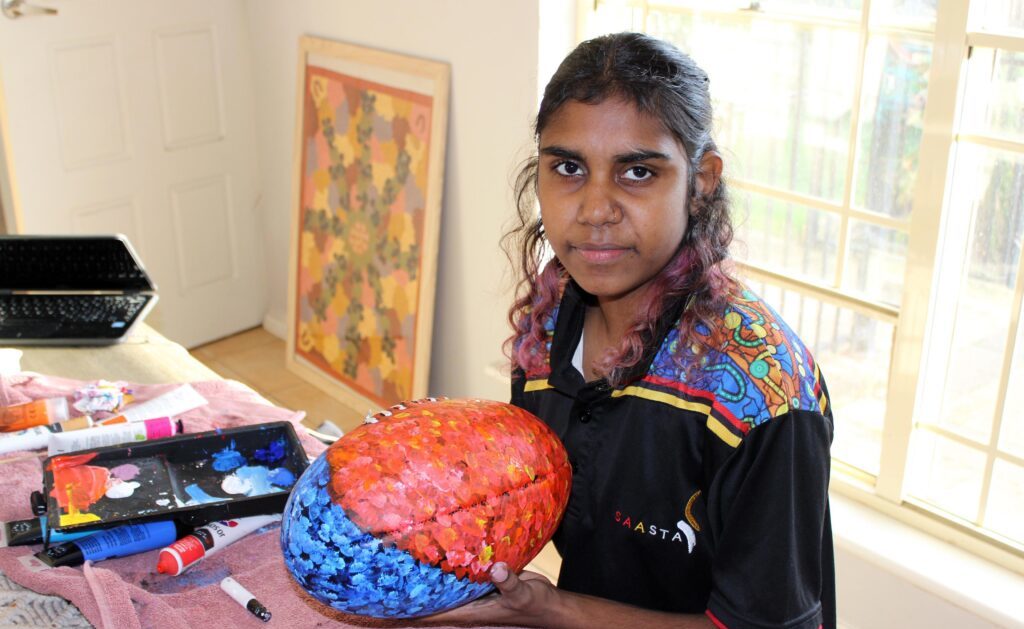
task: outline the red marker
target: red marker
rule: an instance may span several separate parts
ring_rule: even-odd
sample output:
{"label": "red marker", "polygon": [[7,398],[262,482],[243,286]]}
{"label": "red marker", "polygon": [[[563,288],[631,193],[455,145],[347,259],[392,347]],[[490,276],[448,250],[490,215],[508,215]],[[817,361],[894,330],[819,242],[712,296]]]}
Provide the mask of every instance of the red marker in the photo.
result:
{"label": "red marker", "polygon": [[206,557],[264,526],[281,520],[281,514],[273,514],[248,517],[210,523],[183,537],[160,551],[157,566],[157,573],[177,576]]}

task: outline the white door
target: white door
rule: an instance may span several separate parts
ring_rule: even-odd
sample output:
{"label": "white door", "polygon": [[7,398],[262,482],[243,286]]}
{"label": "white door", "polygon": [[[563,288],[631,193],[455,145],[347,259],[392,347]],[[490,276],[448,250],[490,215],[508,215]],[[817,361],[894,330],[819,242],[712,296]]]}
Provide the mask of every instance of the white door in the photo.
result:
{"label": "white door", "polygon": [[6,160],[10,185],[17,193],[22,233],[82,234],[120,232],[129,237],[158,286],[161,301],[146,321],[170,338],[190,347],[261,323],[265,307],[264,280],[257,212],[258,195],[254,111],[244,0],[28,0],[58,10],[58,15],[34,15],[13,19],[0,16],[0,94],[6,109]]}

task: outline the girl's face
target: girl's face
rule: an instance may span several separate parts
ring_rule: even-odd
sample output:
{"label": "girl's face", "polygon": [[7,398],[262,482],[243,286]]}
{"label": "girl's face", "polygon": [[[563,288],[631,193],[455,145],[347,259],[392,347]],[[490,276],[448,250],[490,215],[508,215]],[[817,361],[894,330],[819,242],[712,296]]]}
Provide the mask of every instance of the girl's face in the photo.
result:
{"label": "girl's face", "polygon": [[642,115],[633,104],[618,98],[609,98],[595,105],[569,100],[554,113],[539,138],[538,196],[545,233],[556,255],[577,283],[602,303],[639,298],[648,285],[677,252],[687,226],[688,161],[681,145],[656,118]]}

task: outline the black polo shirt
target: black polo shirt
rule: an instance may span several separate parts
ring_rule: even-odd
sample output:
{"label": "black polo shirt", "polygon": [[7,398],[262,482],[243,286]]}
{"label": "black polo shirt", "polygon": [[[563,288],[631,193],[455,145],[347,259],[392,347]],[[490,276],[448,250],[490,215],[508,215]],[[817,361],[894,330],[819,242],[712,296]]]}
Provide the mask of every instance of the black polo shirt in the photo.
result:
{"label": "black polo shirt", "polygon": [[536,414],[553,428],[567,448],[574,473],[568,509],[553,541],[563,558],[558,587],[656,610],[683,613],[706,613],[719,626],[742,629],[835,627],[834,569],[827,492],[833,424],[825,385],[809,352],[781,318],[752,292],[741,287],[712,327],[697,330],[717,351],[703,353],[694,369],[684,369],[674,357],[694,358],[694,350],[679,341],[677,327],[684,305],[681,299],[660,319],[655,342],[624,385],[613,389],[604,380],[588,383],[570,361],[584,329],[585,294],[571,281],[547,325],[549,337],[545,366],[532,373],[516,372],[512,386],[512,403]]}

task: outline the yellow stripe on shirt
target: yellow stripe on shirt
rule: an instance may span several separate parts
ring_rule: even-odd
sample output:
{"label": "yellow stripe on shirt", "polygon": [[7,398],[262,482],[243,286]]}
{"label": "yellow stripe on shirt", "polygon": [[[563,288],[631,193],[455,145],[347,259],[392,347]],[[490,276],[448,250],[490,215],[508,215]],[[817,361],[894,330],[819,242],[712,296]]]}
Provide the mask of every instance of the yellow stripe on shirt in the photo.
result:
{"label": "yellow stripe on shirt", "polygon": [[613,391],[611,397],[632,396],[639,397],[663,403],[686,410],[690,410],[704,414],[709,414],[711,409],[710,405],[706,403],[696,402],[690,401],[673,394],[657,391],[634,385],[619,390]]}
{"label": "yellow stripe on shirt", "polygon": [[629,395],[664,403],[681,409],[694,411],[707,416],[706,426],[713,433],[730,446],[735,448],[741,443],[741,438],[734,434],[718,419],[711,415],[711,404],[690,401],[672,394],[653,390],[634,385],[613,392],[611,397],[619,397]]}
{"label": "yellow stripe on shirt", "polygon": [[719,420],[709,414],[707,417],[706,427],[728,445],[734,448],[739,446],[742,439],[733,433]]}
{"label": "yellow stripe on shirt", "polygon": [[[819,405],[819,411],[823,416],[826,411],[829,401],[823,389],[818,399]],[[821,374],[817,364],[815,362],[815,372],[814,374],[816,383],[820,383]]]}
{"label": "yellow stripe on shirt", "polygon": [[[711,415],[711,405],[706,403],[690,401],[673,394],[649,389],[634,385],[620,390],[612,391],[611,397],[633,396],[670,405],[680,409],[693,411],[707,416],[706,426],[714,434],[731,447],[736,447],[741,443],[741,438],[733,433],[718,419]],[[546,379],[528,380],[524,386],[524,392],[534,392],[553,388]]]}
{"label": "yellow stripe on shirt", "polygon": [[524,388],[524,393],[549,389],[554,388],[549,383],[547,379],[542,379],[540,380],[530,380],[525,383]]}

